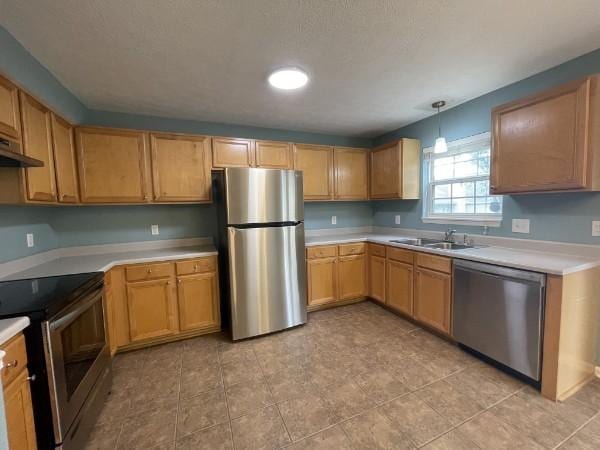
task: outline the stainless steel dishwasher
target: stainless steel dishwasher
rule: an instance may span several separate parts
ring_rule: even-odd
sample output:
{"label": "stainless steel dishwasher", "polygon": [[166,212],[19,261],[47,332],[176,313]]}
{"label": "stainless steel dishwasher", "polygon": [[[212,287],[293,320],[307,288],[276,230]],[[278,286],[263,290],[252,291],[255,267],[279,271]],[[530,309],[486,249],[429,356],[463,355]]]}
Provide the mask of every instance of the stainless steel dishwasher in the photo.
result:
{"label": "stainless steel dishwasher", "polygon": [[545,275],[538,273],[455,259],[453,267],[454,278],[453,321],[454,338],[460,343],[534,380],[539,382],[541,377],[542,341],[545,295]]}

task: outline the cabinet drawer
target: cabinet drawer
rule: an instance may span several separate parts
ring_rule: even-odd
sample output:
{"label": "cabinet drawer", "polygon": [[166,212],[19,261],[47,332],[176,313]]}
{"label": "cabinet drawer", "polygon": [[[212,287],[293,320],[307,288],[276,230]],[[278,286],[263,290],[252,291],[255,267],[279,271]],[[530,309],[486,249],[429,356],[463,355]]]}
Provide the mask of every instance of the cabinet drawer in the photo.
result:
{"label": "cabinet drawer", "polygon": [[351,243],[349,244],[343,244],[339,245],[339,255],[341,256],[356,255],[365,253],[366,243]]}
{"label": "cabinet drawer", "polygon": [[3,360],[4,364],[4,368],[2,370],[2,382],[5,387],[20,374],[19,373],[25,369],[27,365],[26,349],[24,335],[20,332],[19,334],[7,342],[2,348],[6,353],[6,354]]}
{"label": "cabinet drawer", "polygon": [[215,258],[211,257],[209,258],[204,258],[198,259],[179,262],[176,263],[176,269],[178,275],[182,275],[198,273],[206,273],[215,271],[216,265]]}
{"label": "cabinet drawer", "polygon": [[126,267],[126,277],[127,281],[138,281],[170,277],[172,273],[172,263],[160,263],[156,264],[138,265]]}
{"label": "cabinet drawer", "polygon": [[387,247],[387,258],[396,261],[403,262],[408,264],[412,264],[414,260],[414,252],[409,250],[402,249],[393,247]]}
{"label": "cabinet drawer", "polygon": [[337,249],[335,245],[329,246],[323,246],[309,247],[306,249],[307,255],[307,259],[315,259],[320,258],[335,257],[337,254]]}
{"label": "cabinet drawer", "polygon": [[451,259],[449,258],[427,254],[421,253],[417,253],[416,262],[419,267],[427,268],[433,270],[445,273],[451,273]]}
{"label": "cabinet drawer", "polygon": [[369,250],[369,254],[375,256],[384,257],[385,259],[386,253],[386,247],[383,245],[373,244],[369,244],[368,248]]}

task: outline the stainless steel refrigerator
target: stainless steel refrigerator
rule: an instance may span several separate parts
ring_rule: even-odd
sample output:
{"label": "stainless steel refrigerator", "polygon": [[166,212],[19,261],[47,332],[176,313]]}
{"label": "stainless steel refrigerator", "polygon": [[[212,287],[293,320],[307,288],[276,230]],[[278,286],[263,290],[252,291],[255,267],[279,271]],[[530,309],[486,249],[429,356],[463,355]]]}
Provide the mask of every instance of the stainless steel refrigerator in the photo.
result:
{"label": "stainless steel refrigerator", "polygon": [[307,317],[307,307],[304,226],[302,171],[254,168],[227,168],[222,172],[213,174],[214,198],[218,208],[221,285],[224,318],[228,317],[233,340],[265,334],[306,323]]}

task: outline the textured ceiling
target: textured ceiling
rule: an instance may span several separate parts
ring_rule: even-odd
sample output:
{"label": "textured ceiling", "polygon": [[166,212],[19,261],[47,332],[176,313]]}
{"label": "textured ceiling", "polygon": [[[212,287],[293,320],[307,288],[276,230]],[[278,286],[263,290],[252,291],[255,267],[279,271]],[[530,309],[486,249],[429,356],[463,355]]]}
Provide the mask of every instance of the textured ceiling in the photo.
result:
{"label": "textured ceiling", "polygon": [[[435,100],[465,101],[593,50],[600,46],[600,1],[596,0],[271,0],[119,0],[88,1],[72,0],[0,0],[0,23],[88,107],[96,109],[345,135],[372,137],[428,116],[427,105]],[[299,65],[311,75],[311,83],[300,92],[275,92],[265,83],[268,71],[283,65]]]}

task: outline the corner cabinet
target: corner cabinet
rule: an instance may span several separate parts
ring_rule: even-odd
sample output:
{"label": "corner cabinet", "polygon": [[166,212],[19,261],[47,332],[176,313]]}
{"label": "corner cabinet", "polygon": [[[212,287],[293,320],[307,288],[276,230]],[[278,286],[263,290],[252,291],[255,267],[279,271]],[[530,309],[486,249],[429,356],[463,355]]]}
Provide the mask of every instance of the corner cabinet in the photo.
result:
{"label": "corner cabinet", "polygon": [[153,197],[155,202],[211,202],[211,161],[210,138],[205,136],[197,136],[174,134],[154,134],[150,134],[150,143],[153,185]]}
{"label": "corner cabinet", "polygon": [[492,194],[502,194],[536,192],[600,190],[600,75],[595,75],[519,100],[496,107],[492,111],[492,142],[490,190]]}
{"label": "corner cabinet", "polygon": [[303,172],[304,200],[329,200],[333,199],[334,190],[333,179],[334,174],[333,169],[333,147],[310,145],[295,145],[294,153],[295,165],[295,169]]}
{"label": "corner cabinet", "polygon": [[368,283],[369,287],[368,292],[369,297],[381,303],[385,303],[386,285],[386,260],[385,256],[386,252],[385,246],[376,244],[368,244],[368,255],[369,259],[368,264]]}
{"label": "corner cabinet", "polygon": [[369,152],[370,160],[370,176],[369,191],[371,199],[420,199],[420,175],[421,171],[420,164],[420,140],[404,138],[378,147]]}
{"label": "corner cabinet", "polygon": [[218,282],[217,259],[214,255],[195,259],[138,264],[115,267],[105,276],[108,327],[111,352],[142,347],[212,332],[220,331],[220,306]]}
{"label": "corner cabinet", "polygon": [[145,203],[149,201],[149,167],[147,153],[147,134],[141,132],[124,130],[82,127],[76,129],[76,137],[81,200],[84,203]]}

